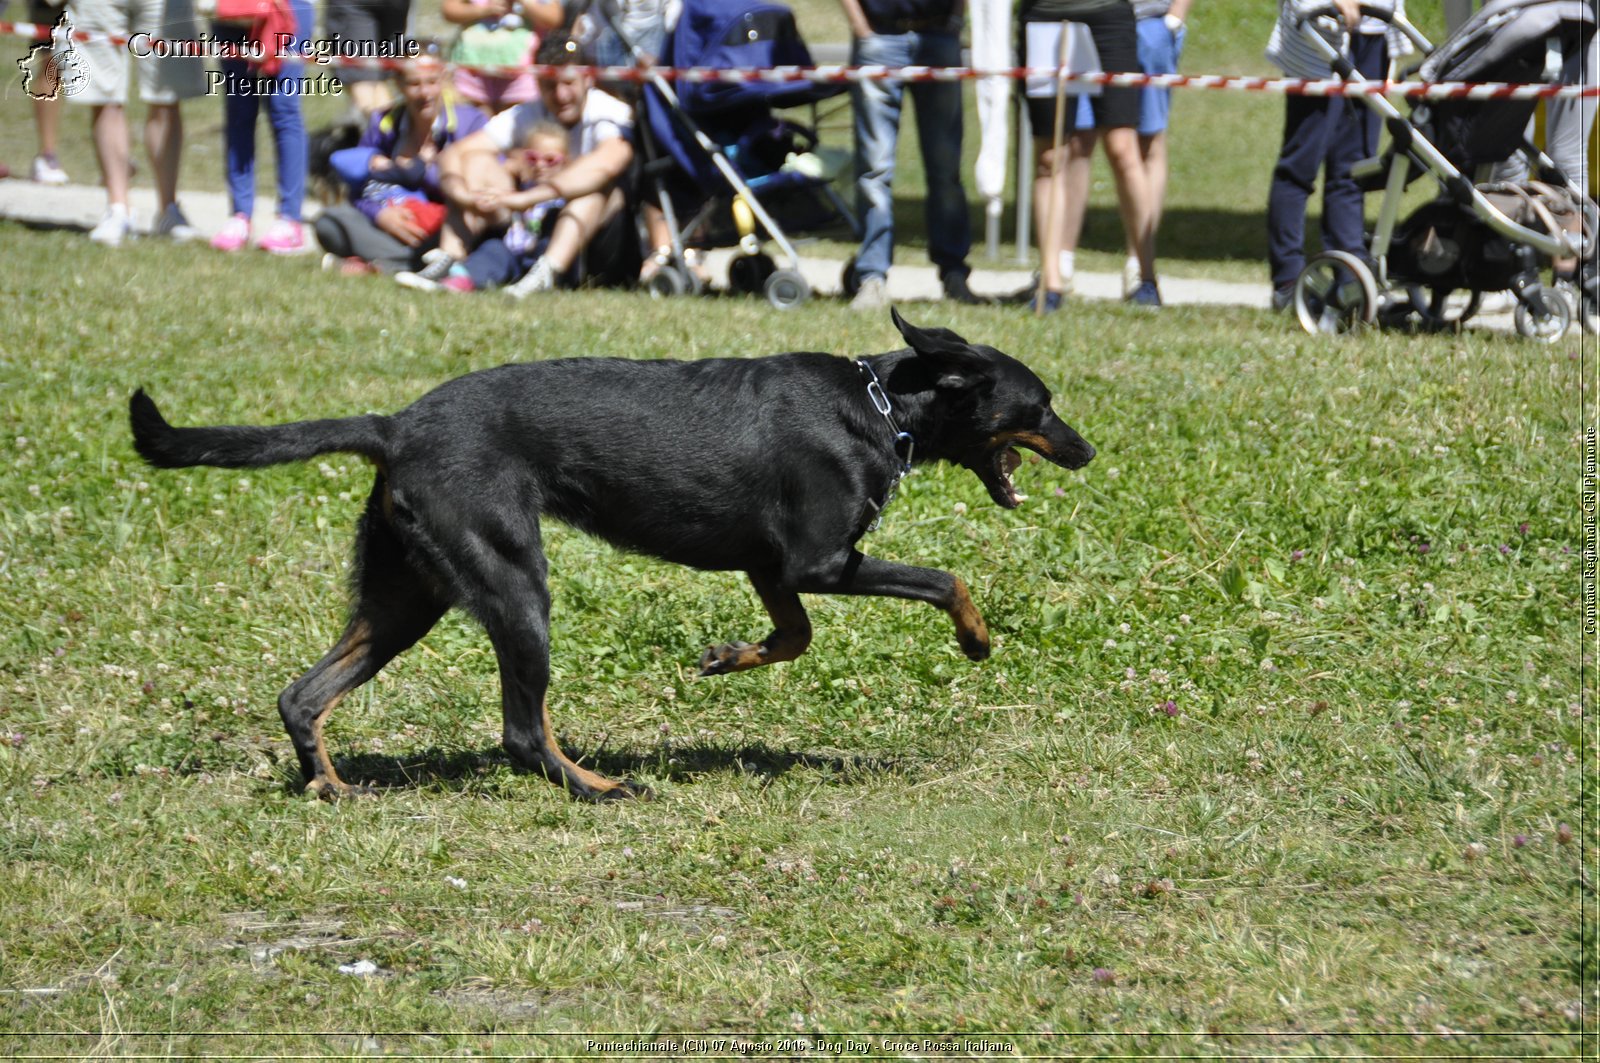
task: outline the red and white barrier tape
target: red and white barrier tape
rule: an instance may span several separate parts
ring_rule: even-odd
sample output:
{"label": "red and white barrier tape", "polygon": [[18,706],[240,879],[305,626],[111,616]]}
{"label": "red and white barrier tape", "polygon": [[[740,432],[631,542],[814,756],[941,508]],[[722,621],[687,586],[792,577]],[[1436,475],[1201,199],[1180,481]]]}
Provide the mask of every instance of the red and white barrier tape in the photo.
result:
{"label": "red and white barrier tape", "polygon": [[[1325,97],[1369,95],[1402,96],[1431,100],[1450,99],[1483,100],[1600,97],[1600,86],[1497,83],[1323,80],[1215,75],[1108,73],[1061,75],[1055,67],[982,69],[970,67],[794,66],[725,69],[652,67],[648,72],[636,67],[481,66],[444,63],[450,69],[465,69],[486,76],[511,77],[530,72],[537,78],[581,71],[603,81],[642,82],[655,75],[680,83],[779,83],[788,82],[843,83],[888,80],[913,82],[958,81],[1003,78],[1010,80],[1045,79],[1083,85],[1227,90]],[[395,71],[406,68],[416,59],[285,53],[279,58],[325,66]],[[51,38],[51,25],[0,22],[0,36],[12,35],[43,41]],[[104,42],[120,48],[129,45],[128,37],[75,31],[69,35],[74,43]],[[195,42],[142,40],[140,45],[181,54]],[[204,48],[226,48],[219,42],[209,42]]]}

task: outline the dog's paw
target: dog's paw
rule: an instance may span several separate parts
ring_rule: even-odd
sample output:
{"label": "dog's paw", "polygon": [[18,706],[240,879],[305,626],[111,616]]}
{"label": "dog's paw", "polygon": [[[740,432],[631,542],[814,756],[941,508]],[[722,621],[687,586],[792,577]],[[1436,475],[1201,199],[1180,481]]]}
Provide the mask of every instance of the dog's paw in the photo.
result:
{"label": "dog's paw", "polygon": [[986,632],[963,632],[958,637],[959,645],[965,655],[974,662],[980,662],[987,659],[991,653],[991,646]]}
{"label": "dog's paw", "polygon": [[759,662],[760,647],[755,645],[743,642],[735,642],[707,648],[699,663],[699,675],[704,677],[731,673],[752,667]]}
{"label": "dog's paw", "polygon": [[620,780],[615,787],[583,795],[584,800],[595,803],[630,800],[653,801],[656,795],[649,787],[631,780]]}
{"label": "dog's paw", "polygon": [[378,791],[372,787],[348,784],[341,781],[318,778],[307,784],[303,792],[329,802],[359,798],[371,798],[378,796]]}

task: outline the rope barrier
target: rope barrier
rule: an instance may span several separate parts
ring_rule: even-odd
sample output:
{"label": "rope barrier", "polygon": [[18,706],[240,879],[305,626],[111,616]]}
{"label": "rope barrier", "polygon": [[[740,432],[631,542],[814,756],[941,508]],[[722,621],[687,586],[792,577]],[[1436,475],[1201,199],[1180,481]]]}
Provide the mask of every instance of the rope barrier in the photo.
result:
{"label": "rope barrier", "polygon": [[[680,84],[808,82],[830,84],[892,80],[907,82],[955,82],[992,79],[1023,80],[1042,78],[1085,86],[1202,89],[1320,97],[1378,95],[1437,100],[1462,99],[1484,100],[1600,97],[1600,85],[1584,86],[1548,84],[1441,82],[1276,78],[1244,76],[1123,73],[1063,74],[1057,67],[1018,67],[986,69],[972,67],[794,66],[719,69],[705,68],[562,66],[486,66],[440,63],[447,70],[465,69],[484,76],[513,77],[530,71],[534,77],[556,77],[579,71],[601,81],[643,83],[656,75]],[[147,38],[138,42],[148,55],[188,55],[259,60],[264,55],[221,42],[167,41]],[[313,49],[312,54],[282,51],[279,58],[322,66],[399,71],[419,61],[434,62],[438,60],[321,54]],[[51,38],[53,26],[0,21],[0,36],[18,36],[43,42]],[[118,48],[130,45],[129,37],[75,31],[68,36],[73,43],[109,43]]]}

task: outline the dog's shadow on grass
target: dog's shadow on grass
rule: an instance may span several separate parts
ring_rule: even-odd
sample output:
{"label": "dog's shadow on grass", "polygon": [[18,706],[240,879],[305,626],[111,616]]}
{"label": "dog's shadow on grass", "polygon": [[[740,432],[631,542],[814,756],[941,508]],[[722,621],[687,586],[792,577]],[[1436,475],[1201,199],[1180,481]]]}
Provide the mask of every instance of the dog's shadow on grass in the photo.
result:
{"label": "dog's shadow on grass", "polygon": [[[733,747],[698,743],[588,752],[567,747],[566,753],[581,765],[611,778],[686,783],[705,775],[732,773],[753,776],[766,785],[797,768],[837,784],[853,785],[887,774],[905,773],[912,765],[887,757],[778,749],[762,744]],[[429,748],[398,756],[362,753],[336,758],[336,769],[344,780],[384,790],[427,789],[466,790],[507,772],[535,776],[539,773],[514,765],[499,746],[473,750],[444,750]],[[284,782],[294,790],[302,785],[297,777]]]}

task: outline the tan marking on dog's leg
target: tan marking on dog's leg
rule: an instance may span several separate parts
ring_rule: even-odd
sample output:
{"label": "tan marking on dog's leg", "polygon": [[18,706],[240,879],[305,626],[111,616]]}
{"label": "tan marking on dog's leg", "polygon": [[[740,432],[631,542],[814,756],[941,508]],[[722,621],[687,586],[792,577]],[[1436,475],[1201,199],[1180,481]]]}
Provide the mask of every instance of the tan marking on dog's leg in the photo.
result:
{"label": "tan marking on dog's leg", "polygon": [[963,581],[958,577],[953,577],[952,603],[947,610],[955,625],[959,645],[970,660],[979,661],[986,659],[990,653],[990,641],[986,625]]}
{"label": "tan marking on dog's leg", "polygon": [[[327,751],[323,730],[325,722],[347,693],[345,689],[338,689],[318,711],[311,724],[311,733],[314,744],[313,758],[316,766],[316,773],[304,790],[324,799],[333,799],[371,793],[370,789],[345,783],[339,776]],[[362,658],[369,652],[372,632],[366,621],[358,619],[353,621],[338,645],[340,656],[328,669],[327,677],[337,685],[341,674],[360,667]]]}
{"label": "tan marking on dog's leg", "polygon": [[556,775],[552,780],[563,785],[589,800],[600,801],[631,798],[650,799],[653,795],[649,789],[638,784],[611,780],[575,763],[560,749],[551,726],[547,702],[541,704],[541,729],[544,743],[542,754],[547,776]]}
{"label": "tan marking on dog's leg", "polygon": [[709,648],[702,657],[699,670],[702,676],[731,673],[796,659],[803,654],[810,645],[812,634],[809,618],[797,594],[782,588],[770,576],[748,573],[749,577],[774,624],[774,629],[761,644],[733,643]]}

